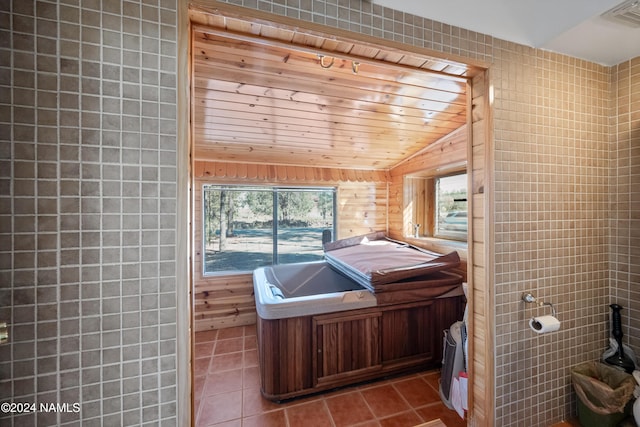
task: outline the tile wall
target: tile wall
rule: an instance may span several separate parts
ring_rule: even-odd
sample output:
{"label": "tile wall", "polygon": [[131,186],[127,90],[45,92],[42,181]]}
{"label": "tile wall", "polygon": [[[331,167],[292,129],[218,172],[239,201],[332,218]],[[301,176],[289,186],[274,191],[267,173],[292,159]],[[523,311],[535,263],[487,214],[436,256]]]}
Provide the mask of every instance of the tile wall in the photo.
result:
{"label": "tile wall", "polygon": [[[575,416],[575,401],[570,378],[570,368],[583,361],[598,359],[605,343],[606,316],[609,297],[608,231],[609,201],[609,70],[604,67],[568,57],[500,42],[492,75],[495,91],[494,115],[495,143],[495,272],[495,318],[496,418],[501,426],[543,426]],[[530,290],[538,299],[553,303],[563,327],[558,333],[538,335],[529,329],[528,322],[532,316],[552,313],[549,307],[539,308],[522,302],[521,294]]]}
{"label": "tile wall", "polygon": [[[609,296],[609,228],[612,161],[610,155],[611,69],[591,63],[534,49],[396,11],[367,2],[343,0],[271,1],[239,0],[231,3],[272,13],[485,61],[491,64],[489,74],[494,95],[493,108],[495,196],[495,263],[495,344],[496,426],[544,426],[575,416],[575,400],[570,381],[570,368],[580,362],[598,358],[606,345]],[[538,298],[554,303],[562,324],[562,332],[537,336],[528,327],[528,318],[545,311],[524,306],[520,298],[523,291],[532,291]]]}
{"label": "tile wall", "polygon": [[636,356],[640,355],[640,184],[640,57],[624,62],[612,68],[612,160],[611,181],[612,187],[611,250],[611,301],[622,305],[623,332]]}
{"label": "tile wall", "polygon": [[29,426],[176,425],[176,149],[176,0],[115,1],[85,0],[0,0],[0,319],[10,322],[11,343],[0,346],[0,401],[70,404],[66,411],[14,414],[0,413],[0,425]]}
{"label": "tile wall", "polygon": [[[0,318],[11,320],[12,343],[0,347],[0,400],[81,403],[80,413],[38,414],[37,425],[176,425],[176,217],[176,0],[114,1],[86,0],[0,0]],[[495,199],[496,255],[495,300],[496,426],[545,426],[573,415],[575,403],[568,376],[571,365],[600,356],[608,331],[610,236],[616,263],[611,297],[631,298],[633,310],[638,310],[638,296],[631,284],[637,283],[637,234],[633,167],[638,165],[637,151],[630,146],[637,138],[638,60],[611,69],[497,40],[484,35],[402,13],[360,0],[233,1],[233,4],[490,62],[490,81],[494,88]],[[518,301],[525,289],[555,304],[564,327],[559,334],[535,336],[525,327],[532,310]],[[629,199],[629,208],[618,207],[612,221],[609,196],[614,181],[629,185],[629,191],[616,191],[616,197]],[[10,418],[14,425],[36,425],[34,413]],[[632,344],[640,334],[638,324],[626,319]],[[610,116],[616,103],[615,123],[620,130],[611,140]],[[627,161],[629,173],[611,173]],[[623,218],[611,237],[607,226]],[[612,141],[618,148],[613,156],[609,150]]]}

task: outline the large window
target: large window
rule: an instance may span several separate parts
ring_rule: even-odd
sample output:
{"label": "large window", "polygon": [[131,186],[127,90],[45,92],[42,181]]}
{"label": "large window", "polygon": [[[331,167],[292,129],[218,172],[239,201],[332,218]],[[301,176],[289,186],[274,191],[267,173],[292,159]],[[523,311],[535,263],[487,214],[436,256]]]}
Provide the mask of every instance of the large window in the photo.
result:
{"label": "large window", "polygon": [[203,188],[204,274],[236,270],[245,271],[268,265],[319,260],[323,258],[323,241],[331,240],[335,232],[335,188],[294,188],[205,185]]}

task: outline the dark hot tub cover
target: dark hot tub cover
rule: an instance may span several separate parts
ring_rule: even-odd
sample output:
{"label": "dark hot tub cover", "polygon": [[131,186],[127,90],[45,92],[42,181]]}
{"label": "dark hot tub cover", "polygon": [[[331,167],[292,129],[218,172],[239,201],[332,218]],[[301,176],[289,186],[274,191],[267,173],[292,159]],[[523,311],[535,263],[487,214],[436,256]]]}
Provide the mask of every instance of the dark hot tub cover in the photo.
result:
{"label": "dark hot tub cover", "polygon": [[325,258],[329,265],[360,284],[375,292],[382,289],[382,285],[387,284],[414,277],[427,275],[456,267],[460,264],[459,255],[455,251],[445,255],[425,250],[406,243],[388,238],[382,231],[371,234],[344,239],[324,244]]}

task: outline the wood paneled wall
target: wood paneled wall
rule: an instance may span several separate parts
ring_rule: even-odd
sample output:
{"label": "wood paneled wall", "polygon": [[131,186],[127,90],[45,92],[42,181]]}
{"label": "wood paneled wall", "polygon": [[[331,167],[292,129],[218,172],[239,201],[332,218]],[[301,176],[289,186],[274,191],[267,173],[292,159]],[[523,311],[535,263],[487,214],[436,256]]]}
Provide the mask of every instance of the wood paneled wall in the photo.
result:
{"label": "wood paneled wall", "polygon": [[196,161],[194,165],[194,216],[193,220],[194,240],[194,298],[194,330],[199,331],[239,325],[254,324],[256,320],[256,315],[253,291],[252,275],[249,271],[237,274],[203,275],[202,254],[202,185],[209,184],[277,185],[300,186],[333,186],[337,188],[337,239],[387,229],[388,193],[387,184],[389,175],[384,171],[379,171],[256,164]]}
{"label": "wood paneled wall", "polygon": [[[405,185],[404,177],[408,174],[419,176],[427,176],[434,173],[437,169],[450,166],[460,169],[464,169],[464,163],[467,159],[467,152],[468,130],[466,124],[447,136],[423,149],[419,154],[398,165],[390,171],[389,194],[389,235],[396,239],[409,241],[417,246],[437,251],[451,250],[451,247],[441,248],[435,240],[421,239],[414,239],[410,237],[413,233],[411,226],[413,211],[411,204],[416,201],[411,186]],[[457,249],[462,259],[466,259],[466,245],[457,245]]]}
{"label": "wood paneled wall", "polygon": [[[456,249],[465,261],[461,267],[473,273],[464,279],[469,283],[470,295],[469,307],[471,315],[469,321],[470,332],[469,354],[473,354],[473,361],[470,365],[470,400],[469,425],[476,426],[493,425],[494,414],[486,408],[494,408],[494,387],[493,334],[490,328],[493,317],[493,290],[490,285],[492,274],[491,249],[492,222],[484,220],[493,216],[493,201],[486,198],[493,193],[487,189],[493,185],[486,172],[492,165],[490,144],[492,139],[489,133],[490,112],[486,79],[485,75],[474,77],[471,87],[470,113],[471,129],[464,127],[426,148],[420,154],[409,159],[390,171],[389,194],[389,235],[432,250],[443,251],[450,248],[440,246],[428,239],[413,239],[408,237],[412,231],[408,228],[412,212],[408,208],[411,198],[406,194],[407,190],[402,178],[407,174],[414,174],[468,161],[467,169],[470,173],[470,216],[468,249]],[[470,136],[473,144],[467,144]]]}

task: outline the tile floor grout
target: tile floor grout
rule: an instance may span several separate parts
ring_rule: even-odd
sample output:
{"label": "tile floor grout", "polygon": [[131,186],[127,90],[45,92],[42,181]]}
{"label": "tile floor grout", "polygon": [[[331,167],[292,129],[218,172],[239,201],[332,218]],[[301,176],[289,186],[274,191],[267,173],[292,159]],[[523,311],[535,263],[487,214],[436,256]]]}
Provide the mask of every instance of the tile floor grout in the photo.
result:
{"label": "tile floor grout", "polygon": [[[336,390],[291,400],[283,403],[274,403],[263,398],[260,393],[255,326],[244,326],[196,333],[194,368],[196,427],[282,426],[295,427],[305,424],[304,420],[311,415],[315,416],[314,427],[324,425],[332,427],[411,426],[439,418],[449,427],[463,427],[467,423],[442,403],[437,390],[438,371],[421,372],[342,388]],[[340,412],[340,403],[348,400],[356,403],[345,412]],[[376,395],[384,392],[384,399],[375,400]],[[219,364],[216,369],[213,365],[216,357]]]}

